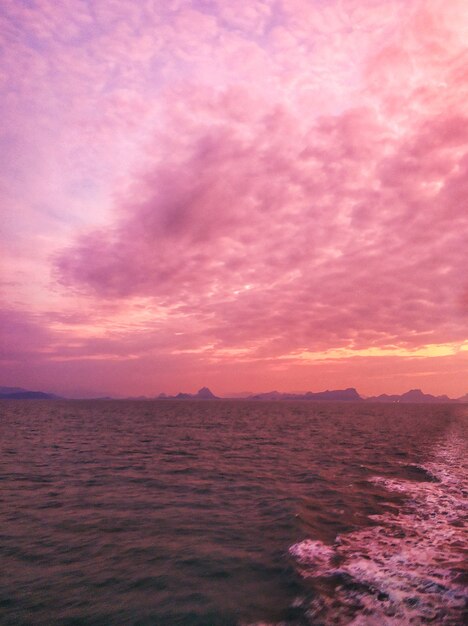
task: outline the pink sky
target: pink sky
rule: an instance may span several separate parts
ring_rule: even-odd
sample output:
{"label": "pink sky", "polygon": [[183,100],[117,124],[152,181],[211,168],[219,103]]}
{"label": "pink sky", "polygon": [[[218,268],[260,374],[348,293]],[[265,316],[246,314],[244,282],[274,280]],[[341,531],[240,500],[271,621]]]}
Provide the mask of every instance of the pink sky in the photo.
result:
{"label": "pink sky", "polygon": [[1,383],[68,393],[156,394],[160,392],[193,391],[205,384],[221,395],[236,391],[313,390],[354,386],[365,395],[418,388],[455,397],[468,393],[468,6],[465,0],[179,0],[130,2],[126,0],[4,0],[0,22],[2,37],[0,171],[3,216],[2,227]]}

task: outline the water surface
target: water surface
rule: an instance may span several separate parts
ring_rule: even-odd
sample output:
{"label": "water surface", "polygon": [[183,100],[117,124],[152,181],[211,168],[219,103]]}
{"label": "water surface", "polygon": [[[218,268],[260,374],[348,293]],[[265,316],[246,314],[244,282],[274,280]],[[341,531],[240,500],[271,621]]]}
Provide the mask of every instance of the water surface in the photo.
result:
{"label": "water surface", "polygon": [[361,403],[206,401],[1,401],[0,406],[0,623],[5,624],[145,624],[209,626],[264,623],[307,624],[462,624],[467,595],[464,558],[467,542],[464,520],[466,512],[467,407],[462,405],[372,405]]}

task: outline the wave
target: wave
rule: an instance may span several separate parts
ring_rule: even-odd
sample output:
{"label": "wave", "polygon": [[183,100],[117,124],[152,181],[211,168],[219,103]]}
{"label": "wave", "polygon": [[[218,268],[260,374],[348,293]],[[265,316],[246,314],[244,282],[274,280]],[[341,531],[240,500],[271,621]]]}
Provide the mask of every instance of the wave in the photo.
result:
{"label": "wave", "polygon": [[332,545],[308,539],[293,545],[289,550],[300,574],[312,584],[314,595],[304,608],[307,623],[363,626],[414,625],[432,623],[457,626],[465,622],[468,599],[466,556],[468,540],[465,524],[467,505],[467,457],[466,442],[455,432],[434,450],[433,461],[418,467],[421,475],[428,475],[424,481],[393,479],[376,477],[371,480],[392,492],[398,492],[406,497],[398,512],[372,516],[374,526],[339,535]]}

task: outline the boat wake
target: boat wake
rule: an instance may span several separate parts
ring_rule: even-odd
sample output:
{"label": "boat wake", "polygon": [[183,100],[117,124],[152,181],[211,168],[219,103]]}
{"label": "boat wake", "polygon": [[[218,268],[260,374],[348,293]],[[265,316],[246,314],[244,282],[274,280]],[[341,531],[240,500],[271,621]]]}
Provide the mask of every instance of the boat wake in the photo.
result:
{"label": "boat wake", "polygon": [[404,504],[398,512],[371,516],[376,525],[338,536],[332,546],[308,539],[294,545],[289,550],[300,574],[312,584],[314,595],[304,606],[306,622],[312,624],[346,624],[376,626],[431,623],[458,626],[465,622],[468,597],[466,560],[468,543],[466,527],[467,491],[466,442],[453,433],[446,441],[435,450],[434,460],[419,468],[431,478],[424,482],[376,477],[372,481],[393,492],[398,492],[405,496]]}

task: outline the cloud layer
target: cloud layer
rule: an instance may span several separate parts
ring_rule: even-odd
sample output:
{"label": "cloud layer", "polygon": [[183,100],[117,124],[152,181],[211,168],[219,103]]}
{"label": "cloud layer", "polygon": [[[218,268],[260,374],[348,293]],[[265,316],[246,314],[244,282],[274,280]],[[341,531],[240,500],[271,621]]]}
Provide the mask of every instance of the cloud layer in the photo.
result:
{"label": "cloud layer", "polygon": [[[70,294],[91,309],[85,324],[67,326],[68,341],[58,341],[55,358],[72,358],[67,343],[77,344],[83,358],[115,352],[123,359],[181,360],[227,372],[234,362],[265,384],[259,368],[279,369],[292,385],[297,367],[341,352],[343,358],[390,358],[437,354],[454,355],[467,344],[468,299],[467,256],[468,209],[466,205],[468,173],[468,9],[462,0],[411,2],[368,0],[322,2],[265,0],[253,2],[204,2],[149,3],[136,7],[115,1],[100,4],[92,16],[84,3],[75,14],[68,3],[57,9],[45,1],[35,9],[10,5],[35,61],[27,83],[16,85],[11,99],[19,98],[23,107],[33,73],[43,99],[34,101],[44,137],[50,132],[54,107],[44,68],[45,63],[58,90],[57,102],[70,104],[62,124],[70,144],[52,143],[56,160],[67,155],[67,189],[59,175],[61,210],[70,216],[50,257],[52,276],[64,300],[56,309],[69,310]],[[59,312],[42,311],[45,326],[52,330]],[[64,60],[63,70],[52,59],[58,45]],[[94,328],[99,329],[101,339],[90,341]],[[20,46],[19,62],[29,58]],[[32,188],[42,189],[42,178]]]}

